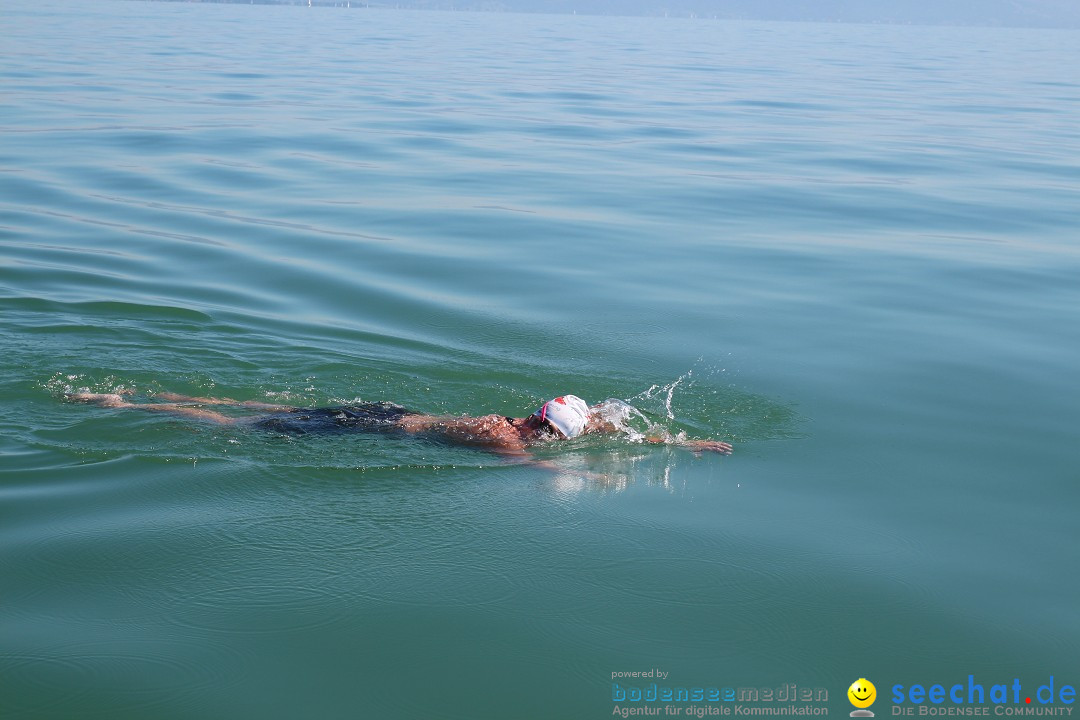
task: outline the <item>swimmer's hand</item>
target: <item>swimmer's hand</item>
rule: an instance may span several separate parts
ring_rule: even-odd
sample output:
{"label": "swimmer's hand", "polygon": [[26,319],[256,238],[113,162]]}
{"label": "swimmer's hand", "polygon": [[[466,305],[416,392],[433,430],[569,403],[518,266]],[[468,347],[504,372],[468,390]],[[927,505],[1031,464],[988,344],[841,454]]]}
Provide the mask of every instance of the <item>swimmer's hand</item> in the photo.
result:
{"label": "swimmer's hand", "polygon": [[725,455],[730,455],[733,451],[733,446],[723,441],[703,440],[690,440],[679,443],[680,446],[687,448],[698,454],[705,452],[714,452]]}
{"label": "swimmer's hand", "polygon": [[703,452],[713,452],[725,455],[730,455],[733,451],[733,447],[729,444],[725,442],[712,440],[692,440],[670,441],[658,436],[645,438],[648,442],[658,444],[665,444],[669,443],[681,447],[685,448],[699,455]]}

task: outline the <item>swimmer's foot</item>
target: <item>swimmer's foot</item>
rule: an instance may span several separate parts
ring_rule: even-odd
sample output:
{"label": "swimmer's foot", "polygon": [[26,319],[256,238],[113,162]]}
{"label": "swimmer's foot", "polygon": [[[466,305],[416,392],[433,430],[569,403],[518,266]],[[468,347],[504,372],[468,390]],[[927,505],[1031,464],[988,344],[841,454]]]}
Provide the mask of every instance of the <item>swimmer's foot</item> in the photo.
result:
{"label": "swimmer's foot", "polygon": [[121,393],[68,393],[64,395],[67,401],[89,403],[96,404],[102,407],[113,408],[131,407],[133,405],[122,398]]}

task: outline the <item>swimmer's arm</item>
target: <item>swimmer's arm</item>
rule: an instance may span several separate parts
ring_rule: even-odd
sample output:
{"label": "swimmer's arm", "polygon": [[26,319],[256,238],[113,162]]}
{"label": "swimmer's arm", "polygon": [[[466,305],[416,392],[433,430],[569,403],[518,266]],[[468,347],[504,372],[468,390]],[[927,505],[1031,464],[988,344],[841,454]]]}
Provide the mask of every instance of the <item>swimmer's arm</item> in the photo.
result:
{"label": "swimmer's arm", "polygon": [[687,449],[699,454],[703,452],[715,452],[720,454],[729,455],[733,453],[733,447],[728,443],[720,441],[710,440],[672,440],[657,436],[651,436],[644,439],[648,442],[655,444],[668,444]]}
{"label": "swimmer's arm", "polygon": [[584,434],[612,434],[620,432],[620,428],[610,421],[594,416],[589,418],[584,430]]}
{"label": "swimmer's arm", "polygon": [[516,465],[526,465],[539,468],[553,472],[563,472],[564,468],[551,461],[539,459],[532,455],[524,449],[513,449],[497,447],[489,447],[487,449],[503,458]]}
{"label": "swimmer's arm", "polygon": [[[668,444],[688,449],[696,453],[707,452],[714,452],[727,455],[731,454],[733,450],[732,446],[726,442],[711,440],[685,440],[679,441],[658,436],[645,437],[645,441],[654,444]],[[611,422],[594,416],[590,420],[585,429],[585,434],[610,434],[622,432],[620,428]]]}

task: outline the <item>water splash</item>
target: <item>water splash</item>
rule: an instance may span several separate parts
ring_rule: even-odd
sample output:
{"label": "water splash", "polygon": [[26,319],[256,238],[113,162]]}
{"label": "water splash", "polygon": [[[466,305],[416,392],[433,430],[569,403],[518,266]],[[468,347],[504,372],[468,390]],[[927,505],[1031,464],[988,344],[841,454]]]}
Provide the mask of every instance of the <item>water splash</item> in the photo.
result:
{"label": "water splash", "polygon": [[38,383],[38,386],[56,397],[61,397],[68,394],[81,392],[131,394],[138,390],[134,383],[122,380],[114,375],[107,376],[102,379],[95,379],[88,375],[80,373],[72,373],[56,372],[48,380]]}
{"label": "water splash", "polygon": [[642,411],[625,401],[615,398],[610,398],[592,407],[591,414],[596,418],[613,426],[618,432],[634,442],[639,442],[663,429],[649,419]]}
{"label": "water splash", "polygon": [[[632,442],[641,442],[647,437],[659,437],[668,442],[686,439],[686,432],[672,429],[671,424],[677,422],[676,415],[675,398],[677,390],[689,390],[693,385],[693,377],[694,369],[690,369],[670,382],[662,385],[653,384],[645,390],[624,400],[609,399],[597,406],[596,411],[601,418],[611,423]],[[657,422],[653,417],[663,417],[668,422]]]}
{"label": "water splash", "polygon": [[[798,427],[802,419],[791,405],[759,394],[740,389],[732,382],[727,368],[708,364],[699,359],[694,366],[667,383],[655,384],[624,400],[634,411],[616,418],[624,424],[628,418],[640,416],[634,427],[640,425],[649,434],[674,442],[688,437],[725,439],[732,442],[803,437]],[[640,435],[630,434],[630,439],[641,440]]]}
{"label": "water splash", "polygon": [[664,413],[668,420],[675,420],[675,415],[672,406],[675,390],[686,381],[688,389],[692,383],[693,369],[690,369],[670,383],[663,385],[652,384],[648,389],[627,399],[630,400],[651,401],[657,398],[662,398]]}

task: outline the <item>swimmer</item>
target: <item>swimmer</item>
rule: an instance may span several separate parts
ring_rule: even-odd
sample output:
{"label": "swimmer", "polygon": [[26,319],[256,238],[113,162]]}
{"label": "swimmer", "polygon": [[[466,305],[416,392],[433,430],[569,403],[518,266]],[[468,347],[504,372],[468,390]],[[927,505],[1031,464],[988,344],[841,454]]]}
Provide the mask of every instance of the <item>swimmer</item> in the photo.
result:
{"label": "swimmer", "polygon": [[[333,431],[396,431],[414,435],[426,434],[459,444],[477,446],[504,456],[528,459],[527,447],[547,441],[570,439],[589,434],[609,434],[619,432],[619,428],[575,395],[563,395],[546,402],[532,414],[519,418],[498,415],[470,416],[435,416],[412,411],[395,404],[383,402],[332,407],[308,408],[220,398],[183,396],[171,393],[160,393],[155,396],[166,402],[134,403],[117,393],[71,393],[66,396],[67,400],[96,404],[102,407],[162,412],[227,425],[245,425],[271,431],[292,434]],[[654,436],[644,438],[649,443],[677,445],[697,453],[708,452],[731,454],[732,446],[725,442],[713,440],[676,440]],[[264,411],[258,416],[230,416],[204,406],[224,406]]]}

